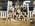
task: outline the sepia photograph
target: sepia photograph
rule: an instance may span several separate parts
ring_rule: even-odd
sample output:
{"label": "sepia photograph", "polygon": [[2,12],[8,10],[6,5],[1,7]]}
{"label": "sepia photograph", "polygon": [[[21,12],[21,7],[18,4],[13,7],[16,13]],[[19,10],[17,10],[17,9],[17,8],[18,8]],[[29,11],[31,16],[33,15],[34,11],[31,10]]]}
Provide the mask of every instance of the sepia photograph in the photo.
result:
{"label": "sepia photograph", "polygon": [[0,0],[0,26],[35,26],[35,0]]}

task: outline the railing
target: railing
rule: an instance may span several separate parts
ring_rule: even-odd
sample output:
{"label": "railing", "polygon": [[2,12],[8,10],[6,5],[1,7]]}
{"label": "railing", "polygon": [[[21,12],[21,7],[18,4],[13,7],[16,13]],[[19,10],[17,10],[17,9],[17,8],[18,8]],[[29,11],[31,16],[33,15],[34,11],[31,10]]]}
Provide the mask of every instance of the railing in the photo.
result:
{"label": "railing", "polygon": [[7,11],[0,11],[0,18],[6,18],[7,16]]}

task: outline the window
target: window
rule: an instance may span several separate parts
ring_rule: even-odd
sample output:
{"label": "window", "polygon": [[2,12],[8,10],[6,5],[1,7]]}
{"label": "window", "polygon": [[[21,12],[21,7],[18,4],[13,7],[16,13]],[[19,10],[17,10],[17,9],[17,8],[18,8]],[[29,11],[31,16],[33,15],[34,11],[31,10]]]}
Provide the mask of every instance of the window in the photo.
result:
{"label": "window", "polygon": [[5,10],[6,12],[7,8],[7,1],[9,0],[0,0],[0,11],[3,10]]}

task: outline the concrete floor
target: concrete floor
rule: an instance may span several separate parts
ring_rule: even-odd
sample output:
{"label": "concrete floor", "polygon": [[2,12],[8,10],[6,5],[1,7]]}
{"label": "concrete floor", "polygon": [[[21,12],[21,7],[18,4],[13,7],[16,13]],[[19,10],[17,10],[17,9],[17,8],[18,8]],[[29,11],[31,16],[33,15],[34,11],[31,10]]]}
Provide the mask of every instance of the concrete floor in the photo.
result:
{"label": "concrete floor", "polygon": [[0,26],[30,26],[30,24],[29,20],[27,21],[21,21],[11,19],[14,21],[11,21],[7,20],[9,21],[3,20],[1,18],[0,22]]}

